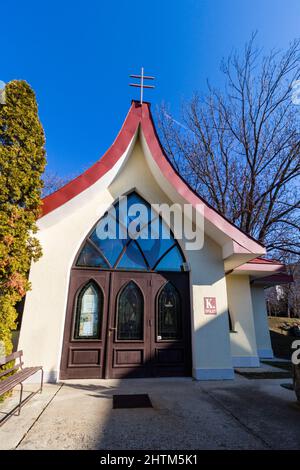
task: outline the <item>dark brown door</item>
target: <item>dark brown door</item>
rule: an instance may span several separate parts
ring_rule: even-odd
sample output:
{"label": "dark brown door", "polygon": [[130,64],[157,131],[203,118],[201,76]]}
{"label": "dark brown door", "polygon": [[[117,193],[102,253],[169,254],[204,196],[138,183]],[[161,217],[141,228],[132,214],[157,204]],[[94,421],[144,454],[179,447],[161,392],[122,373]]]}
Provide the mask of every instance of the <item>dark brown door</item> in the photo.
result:
{"label": "dark brown door", "polygon": [[95,270],[78,270],[74,269],[71,273],[68,302],[66,316],[62,354],[60,376],[61,379],[81,378],[102,378],[105,361],[105,351],[107,324],[107,318],[109,291],[109,282],[110,272]]}
{"label": "dark brown door", "polygon": [[188,273],[113,272],[94,270],[81,270],[73,269],[71,277],[65,327],[60,377],[64,379],[73,378],[118,378],[191,375],[191,354],[189,277]]}
{"label": "dark brown door", "polygon": [[106,378],[137,377],[146,377],[150,375],[149,363],[150,345],[151,344],[149,323],[151,300],[151,273],[112,272],[111,281],[111,298],[109,314],[106,373]]}
{"label": "dark brown door", "polygon": [[112,276],[111,297],[109,320],[108,344],[106,374],[106,378],[169,376],[183,376],[191,374],[190,306],[189,301],[189,278],[187,273],[128,273],[114,272]]}
{"label": "dark brown door", "polygon": [[151,340],[151,371],[153,376],[186,376],[191,375],[191,336],[189,290],[189,277],[188,273],[170,273],[152,274],[152,297]]}

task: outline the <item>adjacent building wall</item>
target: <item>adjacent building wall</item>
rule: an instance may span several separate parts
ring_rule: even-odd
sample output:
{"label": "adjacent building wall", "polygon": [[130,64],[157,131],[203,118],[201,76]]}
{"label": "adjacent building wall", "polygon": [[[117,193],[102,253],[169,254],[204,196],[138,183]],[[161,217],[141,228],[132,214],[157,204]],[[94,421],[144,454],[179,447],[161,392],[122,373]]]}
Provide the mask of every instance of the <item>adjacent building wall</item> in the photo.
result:
{"label": "adjacent building wall", "polygon": [[261,286],[251,286],[251,293],[253,308],[254,318],[254,322],[256,334],[256,338],[258,354],[260,358],[274,358],[271,342],[268,321],[267,315],[266,302],[264,292],[264,288]]}
{"label": "adjacent building wall", "polygon": [[259,367],[260,363],[258,357],[254,319],[251,291],[250,288],[249,276],[245,275],[229,275],[226,277],[228,298],[228,304],[234,332],[230,333],[232,359],[234,367]]}

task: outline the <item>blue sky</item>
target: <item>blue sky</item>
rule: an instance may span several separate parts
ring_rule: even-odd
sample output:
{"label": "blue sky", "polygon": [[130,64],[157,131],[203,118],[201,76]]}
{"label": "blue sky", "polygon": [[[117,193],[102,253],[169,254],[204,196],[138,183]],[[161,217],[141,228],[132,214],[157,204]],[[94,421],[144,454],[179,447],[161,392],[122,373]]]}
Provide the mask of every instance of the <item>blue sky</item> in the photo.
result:
{"label": "blue sky", "polygon": [[40,117],[45,129],[47,142],[48,168],[61,175],[75,175],[87,168],[100,157],[111,144],[120,128],[129,107],[131,99],[138,97],[138,91],[128,86],[130,73],[138,73],[142,64],[146,73],[156,75],[156,89],[146,92],[145,99],[151,101],[153,108],[163,101],[169,104],[172,112],[178,117],[181,102],[191,96],[194,91],[204,89],[207,77],[212,83],[220,83],[219,62],[235,48],[241,48],[253,31],[258,30],[258,44],[268,49],[274,47],[285,48],[291,40],[299,36],[300,12],[300,0],[121,0],[51,1],[16,0],[1,4],[0,13],[1,60],[0,80],[25,79],[31,84],[37,95]]}

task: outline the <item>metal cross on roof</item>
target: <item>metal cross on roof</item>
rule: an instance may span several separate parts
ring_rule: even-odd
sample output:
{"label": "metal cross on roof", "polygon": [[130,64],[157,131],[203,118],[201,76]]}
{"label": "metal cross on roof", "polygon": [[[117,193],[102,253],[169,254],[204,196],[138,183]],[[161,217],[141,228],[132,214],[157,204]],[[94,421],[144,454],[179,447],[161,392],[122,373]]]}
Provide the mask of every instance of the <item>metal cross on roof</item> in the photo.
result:
{"label": "metal cross on roof", "polygon": [[135,78],[140,79],[140,83],[130,83],[129,86],[137,87],[140,88],[140,104],[144,103],[143,102],[143,94],[144,88],[156,88],[152,85],[146,85],[144,84],[144,80],[153,80],[156,78],[152,76],[145,76],[144,73],[144,69],[142,66],[141,71],[141,75],[130,75],[131,78]]}

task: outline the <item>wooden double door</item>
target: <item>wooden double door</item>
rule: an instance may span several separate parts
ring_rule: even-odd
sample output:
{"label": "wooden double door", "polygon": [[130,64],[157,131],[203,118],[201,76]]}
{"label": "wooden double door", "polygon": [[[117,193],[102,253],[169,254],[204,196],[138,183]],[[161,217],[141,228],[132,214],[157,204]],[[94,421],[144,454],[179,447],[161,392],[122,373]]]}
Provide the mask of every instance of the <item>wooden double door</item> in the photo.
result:
{"label": "wooden double door", "polygon": [[125,378],[136,377],[181,376],[191,375],[190,301],[189,288],[189,274],[184,272],[170,272],[160,273],[87,270],[73,269],[71,275],[69,295],[66,315],[60,375],[60,379],[85,378]]}

